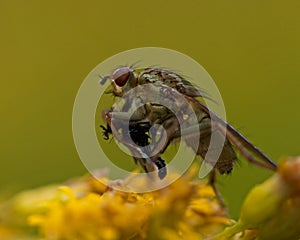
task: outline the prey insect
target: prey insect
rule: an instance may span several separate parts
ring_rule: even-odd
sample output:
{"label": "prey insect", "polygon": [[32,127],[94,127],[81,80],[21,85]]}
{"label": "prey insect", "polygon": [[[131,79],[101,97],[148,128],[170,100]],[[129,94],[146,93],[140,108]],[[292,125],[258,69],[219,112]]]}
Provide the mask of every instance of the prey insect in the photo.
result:
{"label": "prey insect", "polygon": [[[124,104],[118,111],[118,115],[114,105],[104,114],[107,127],[101,126],[104,131],[103,134],[106,140],[112,132],[116,138],[129,148],[133,154],[135,162],[140,165],[147,172],[151,172],[158,168],[158,174],[160,178],[164,178],[167,173],[166,164],[160,155],[168,148],[170,143],[182,137],[188,146],[192,147],[196,154],[201,156],[202,158],[215,163],[210,179],[213,186],[216,171],[222,174],[227,174],[231,172],[237,159],[236,150],[250,162],[267,169],[276,170],[277,166],[271,159],[251,143],[240,133],[228,123],[222,119],[215,113],[210,110],[199,98],[204,98],[205,94],[198,88],[192,84],[180,75],[168,70],[157,68],[135,69],[124,66],[116,69],[108,76],[102,78],[101,84],[103,84],[109,79],[111,83],[111,88],[110,93],[117,97],[124,97]],[[179,113],[175,117],[175,114],[162,104],[147,102],[142,95],[147,95],[147,92],[142,93],[141,96],[126,96],[127,92],[136,87],[149,84],[157,89],[157,95],[164,98],[169,98],[172,103],[177,107]],[[225,138],[225,140],[218,159],[210,159],[207,155],[211,137],[213,133],[220,138]],[[189,115],[183,113],[186,107],[190,107],[195,112],[197,119],[196,126],[189,125]],[[196,147],[192,144],[195,129],[200,130],[200,138],[199,143]],[[186,106],[172,96],[174,93],[181,94],[189,106]],[[124,117],[138,101],[139,105],[130,117]],[[179,124],[178,115],[187,123],[186,128],[181,129]],[[113,122],[111,117],[115,114],[120,121]],[[125,127],[121,121],[129,122],[129,127]],[[144,147],[142,151],[135,146],[136,145]],[[127,140],[132,139],[132,142]]]}

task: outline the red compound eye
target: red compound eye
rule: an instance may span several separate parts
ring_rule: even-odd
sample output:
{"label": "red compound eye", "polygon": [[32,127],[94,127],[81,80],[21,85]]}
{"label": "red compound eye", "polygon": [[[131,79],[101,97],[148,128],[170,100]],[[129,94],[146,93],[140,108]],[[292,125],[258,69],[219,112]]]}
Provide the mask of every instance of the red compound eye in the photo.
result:
{"label": "red compound eye", "polygon": [[112,76],[113,78],[115,83],[120,87],[124,86],[127,82],[130,76],[130,72],[131,72],[130,68],[126,67],[122,67],[117,69],[113,72]]}

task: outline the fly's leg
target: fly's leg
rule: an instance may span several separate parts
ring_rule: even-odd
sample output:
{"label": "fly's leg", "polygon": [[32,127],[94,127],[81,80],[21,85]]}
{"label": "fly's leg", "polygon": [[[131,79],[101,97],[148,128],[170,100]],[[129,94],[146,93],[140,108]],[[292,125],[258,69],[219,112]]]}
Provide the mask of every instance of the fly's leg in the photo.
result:
{"label": "fly's leg", "polygon": [[110,135],[112,134],[112,131],[109,125],[106,120],[107,116],[110,112],[110,110],[106,110],[102,111],[102,117],[105,122],[106,122],[106,126],[102,125],[98,126],[104,131],[102,131],[102,135],[104,139],[104,140],[108,140]]}
{"label": "fly's leg", "polygon": [[[149,157],[152,151],[147,145],[149,144],[149,136],[147,133],[151,126],[149,122],[136,122],[137,120],[142,121],[147,117],[145,113],[142,108],[141,110],[131,115],[125,112],[108,112],[106,115],[107,128],[103,127],[103,129],[110,129],[110,131],[114,133],[115,138],[129,148],[132,153],[134,157],[135,163],[141,166],[145,172],[151,172],[155,170],[155,164],[158,169],[158,174],[161,179],[166,176],[166,169],[164,160],[160,156],[160,152],[152,157]],[[123,124],[129,122],[129,134],[133,141],[136,145],[144,147],[145,153],[135,146],[130,144],[126,138],[116,130],[126,126]],[[112,113],[115,120],[114,122],[116,126],[112,123]],[[172,132],[168,133],[167,131],[168,136],[172,134]],[[164,143],[158,143],[159,145]]]}
{"label": "fly's leg", "polygon": [[158,175],[160,179],[162,179],[166,176],[167,172],[166,164],[164,160],[160,157],[159,156],[155,163],[156,167],[157,165],[158,171]]}
{"label": "fly's leg", "polygon": [[[154,162],[158,169],[158,174],[161,179],[165,177],[166,173],[166,166],[163,159],[160,156],[165,149],[167,148],[174,133],[178,128],[179,124],[177,119],[172,112],[171,112],[163,106],[151,104],[152,103],[146,103],[142,107],[137,109],[137,110],[130,118],[131,121],[136,120],[141,120],[147,118],[151,123],[152,127],[148,129],[151,136],[151,144],[154,148],[149,153],[158,152],[150,158],[152,162]],[[160,124],[165,131],[161,131],[159,126]],[[159,135],[159,139],[155,138]]]}
{"label": "fly's leg", "polygon": [[[155,167],[152,161],[148,158],[143,158],[133,157],[136,164],[139,165],[143,169],[145,173],[147,173],[155,171]],[[150,174],[149,176],[151,176]]]}
{"label": "fly's leg", "polygon": [[139,146],[144,147],[148,145],[149,145],[149,140],[150,138],[147,132],[148,132],[151,126],[149,122],[140,122],[136,123],[134,122],[129,124],[129,132],[130,136],[134,143],[138,145]]}
{"label": "fly's leg", "polygon": [[[170,142],[169,140],[177,128],[178,127],[177,122],[172,118],[166,122],[171,123],[166,130],[166,135],[165,139],[162,135],[156,142],[155,135],[157,132],[152,129],[149,131],[153,130],[152,135],[154,137],[150,140],[153,142],[154,149],[150,149],[150,145],[148,151],[146,151],[146,155],[149,155],[155,151],[157,153],[149,158],[147,162],[144,158],[134,158],[136,162],[137,163],[142,166],[145,171],[146,172],[150,172],[154,171],[153,164],[153,162],[156,166],[158,170],[158,175],[160,179],[166,178],[165,177],[167,173],[167,169],[165,161],[161,157],[162,151],[164,151]],[[147,149],[148,145],[144,147]]]}
{"label": "fly's leg", "polygon": [[157,142],[153,137],[154,144],[156,149],[159,149],[158,153],[151,158],[153,162],[155,162],[159,160],[161,154],[163,153],[170,143],[175,132],[178,130],[179,124],[176,117],[173,116],[168,119],[164,121],[163,125],[162,125],[166,132],[166,136],[164,139],[163,135]]}
{"label": "fly's leg", "polygon": [[110,128],[108,124],[107,127],[106,127],[102,125],[100,125],[100,129],[101,127],[103,131],[102,133],[104,140],[108,140],[109,139],[109,135],[112,134],[111,128]]}
{"label": "fly's leg", "polygon": [[[147,133],[151,127],[149,122],[140,122],[136,123],[134,122],[129,124],[129,132],[131,139],[132,137],[133,142],[139,146],[144,147],[145,151],[145,154],[148,155],[152,152],[151,151],[148,145],[149,145],[149,141],[150,137]],[[155,170],[154,165],[150,159],[146,155],[146,158],[142,158],[142,156],[140,157],[134,157],[135,163],[141,166],[145,172],[151,172]]]}
{"label": "fly's leg", "polygon": [[211,172],[209,176],[209,185],[211,185],[211,187],[212,187],[218,201],[222,208],[226,210],[227,211],[226,205],[225,204],[222,198],[221,194],[217,188],[216,187],[216,169],[214,168]]}

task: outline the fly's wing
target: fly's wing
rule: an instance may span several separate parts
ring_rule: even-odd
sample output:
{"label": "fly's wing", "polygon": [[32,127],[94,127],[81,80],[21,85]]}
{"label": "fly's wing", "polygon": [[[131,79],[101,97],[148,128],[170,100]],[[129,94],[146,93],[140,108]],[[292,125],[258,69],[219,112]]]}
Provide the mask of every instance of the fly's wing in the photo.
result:
{"label": "fly's wing", "polygon": [[[185,97],[192,105],[196,112],[206,114],[211,121],[210,124],[222,134],[226,137],[224,148],[221,154],[221,158],[223,154],[225,159],[229,157],[233,162],[235,158],[235,154],[233,154],[233,150],[231,144],[242,154],[248,161],[260,166],[266,168],[273,170],[277,170],[277,165],[266,155],[251,143],[240,133],[229,124],[218,116],[217,114],[209,110],[207,106],[193,97],[185,96]],[[204,136],[203,139],[202,147],[204,147],[204,150],[199,151],[199,155],[204,155],[206,149],[210,141]],[[186,134],[189,135],[188,130],[186,130]],[[201,121],[199,126],[201,130]],[[204,126],[204,130],[208,128]],[[224,164],[224,160],[223,162],[218,164]]]}

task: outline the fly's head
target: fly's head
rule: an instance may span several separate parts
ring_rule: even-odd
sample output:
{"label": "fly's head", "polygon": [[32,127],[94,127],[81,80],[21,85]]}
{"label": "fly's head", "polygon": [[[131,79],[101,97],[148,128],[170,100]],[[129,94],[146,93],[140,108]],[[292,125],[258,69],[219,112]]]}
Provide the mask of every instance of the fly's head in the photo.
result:
{"label": "fly's head", "polygon": [[133,72],[135,71],[129,67],[125,66],[124,67],[120,67],[114,70],[111,74],[109,78],[111,83],[112,89],[112,93],[116,96],[122,96],[128,91],[137,86],[137,77],[138,79],[137,73]]}

